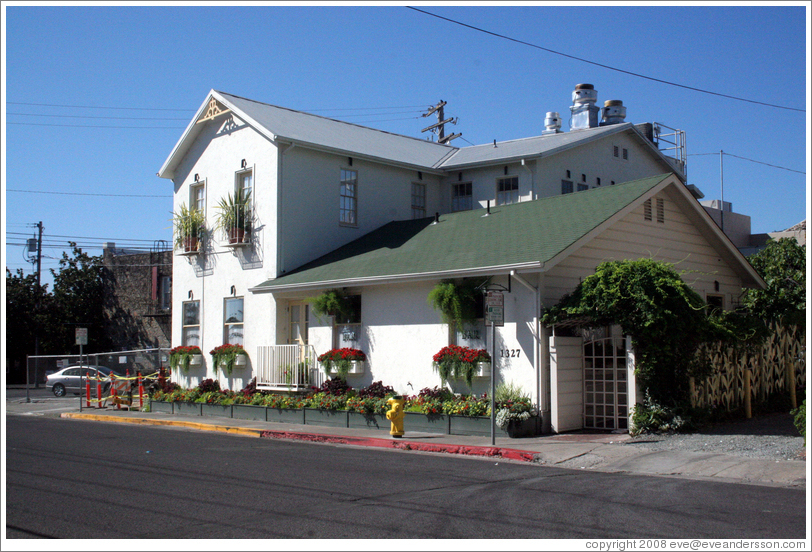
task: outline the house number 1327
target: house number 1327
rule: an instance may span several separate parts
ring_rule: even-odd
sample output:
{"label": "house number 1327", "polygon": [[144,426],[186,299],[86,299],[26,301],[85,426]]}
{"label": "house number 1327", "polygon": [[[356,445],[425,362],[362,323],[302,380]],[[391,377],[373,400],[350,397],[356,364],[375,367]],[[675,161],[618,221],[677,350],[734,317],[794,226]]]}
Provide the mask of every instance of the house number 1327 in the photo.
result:
{"label": "house number 1327", "polygon": [[520,355],[521,350],[519,349],[501,349],[500,351],[501,355],[499,355],[503,358],[508,358],[513,357],[518,358]]}

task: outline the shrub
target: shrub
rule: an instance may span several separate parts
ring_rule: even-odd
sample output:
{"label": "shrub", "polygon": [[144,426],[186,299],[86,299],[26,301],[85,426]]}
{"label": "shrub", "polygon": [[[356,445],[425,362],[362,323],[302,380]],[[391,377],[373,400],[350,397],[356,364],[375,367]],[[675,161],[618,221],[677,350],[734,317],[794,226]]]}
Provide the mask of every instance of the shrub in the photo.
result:
{"label": "shrub", "polygon": [[805,430],[806,426],[805,399],[800,406],[792,411],[791,413],[794,417],[794,423],[800,434],[804,439],[804,446],[806,446],[806,434]]}
{"label": "shrub", "polygon": [[220,391],[220,385],[219,381],[210,378],[201,381],[197,387],[197,393],[202,394],[207,393],[215,391]]}
{"label": "shrub", "polygon": [[363,398],[384,398],[388,396],[396,395],[396,393],[392,387],[383,385],[381,380],[377,382],[374,382],[370,385],[358,391],[358,397]]}
{"label": "shrub", "polygon": [[332,378],[325,381],[320,387],[319,392],[331,395],[344,395],[352,389],[343,378]]}
{"label": "shrub", "polygon": [[635,435],[650,433],[674,433],[688,431],[694,427],[690,413],[684,408],[666,406],[654,400],[647,391],[643,403],[634,407],[631,421],[630,434]]}

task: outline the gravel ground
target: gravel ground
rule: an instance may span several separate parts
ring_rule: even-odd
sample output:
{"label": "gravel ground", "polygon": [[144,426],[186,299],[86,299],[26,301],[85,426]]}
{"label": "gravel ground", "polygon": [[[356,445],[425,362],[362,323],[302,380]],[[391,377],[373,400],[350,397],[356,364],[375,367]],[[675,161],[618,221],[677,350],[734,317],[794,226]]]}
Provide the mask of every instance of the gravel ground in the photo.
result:
{"label": "gravel ground", "polygon": [[751,458],[785,460],[806,460],[806,454],[803,439],[795,428],[792,417],[788,414],[771,414],[752,419],[714,425],[692,434],[648,435],[640,435],[625,441],[624,445],[643,448],[653,451],[674,450],[690,452],[704,452],[742,456]]}

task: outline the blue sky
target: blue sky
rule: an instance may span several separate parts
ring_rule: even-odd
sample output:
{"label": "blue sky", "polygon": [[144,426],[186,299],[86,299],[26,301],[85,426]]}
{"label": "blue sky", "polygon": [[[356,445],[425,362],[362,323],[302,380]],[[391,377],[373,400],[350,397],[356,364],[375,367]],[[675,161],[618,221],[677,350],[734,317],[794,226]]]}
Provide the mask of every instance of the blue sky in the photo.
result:
{"label": "blue sky", "polygon": [[[535,48],[474,30],[395,4],[367,6],[192,5],[188,6],[136,5],[40,6],[4,2],[3,202],[5,229],[4,265],[31,273],[21,243],[36,232],[30,225],[42,220],[44,228],[44,280],[71,238],[92,254],[100,254],[102,241],[146,248],[155,240],[171,240],[172,183],[155,175],[211,88],[267,103],[315,113],[418,138],[429,120],[419,114],[441,99],[447,101],[446,115],[460,118],[450,130],[463,133],[453,144],[463,146],[540,135],[547,110],[561,112],[566,130],[572,90],[577,83],[594,83],[599,100],[622,99],[630,122],[657,122],[686,131],[689,183],[697,185],[709,200],[720,197],[720,149],[724,155],[724,199],[733,203],[734,211],[752,216],[753,233],[784,229],[806,219],[808,182],[809,4],[707,7],[693,4],[616,7],[607,4],[570,6],[534,4],[484,6],[411,4],[420,9],[540,47]],[[544,48],[651,78],[781,107],[745,102],[665,84],[548,52]]]}

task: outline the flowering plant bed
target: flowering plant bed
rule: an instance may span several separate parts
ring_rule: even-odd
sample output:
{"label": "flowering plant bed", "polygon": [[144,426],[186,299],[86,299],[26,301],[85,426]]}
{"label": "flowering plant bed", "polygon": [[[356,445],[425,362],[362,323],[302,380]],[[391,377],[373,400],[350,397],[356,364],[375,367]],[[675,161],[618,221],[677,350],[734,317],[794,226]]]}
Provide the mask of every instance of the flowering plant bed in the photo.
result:
{"label": "flowering plant bed", "polygon": [[319,356],[318,360],[323,366],[327,375],[335,374],[341,378],[345,378],[348,373],[363,373],[363,366],[359,367],[358,363],[362,363],[366,361],[366,356],[364,352],[360,350],[351,348],[342,348],[338,349],[332,349]]}
{"label": "flowering plant bed", "polygon": [[198,346],[179,346],[169,350],[169,360],[171,369],[175,370],[182,367],[184,371],[188,371],[190,365],[199,365],[202,361],[202,352]]}
{"label": "flowering plant bed", "polygon": [[490,363],[491,359],[489,353],[483,349],[475,349],[467,347],[454,345],[450,345],[443,348],[433,356],[433,364],[438,369],[442,382],[446,382],[453,377],[465,379],[470,386],[477,371],[477,364],[482,363]]}
{"label": "flowering plant bed", "polygon": [[246,352],[241,345],[228,344],[224,344],[213,349],[210,353],[212,357],[215,368],[222,367],[225,372],[230,375],[235,365],[244,365],[248,356]]}

